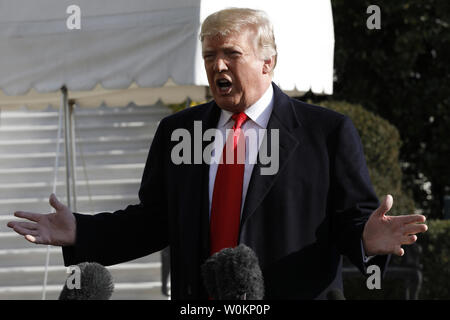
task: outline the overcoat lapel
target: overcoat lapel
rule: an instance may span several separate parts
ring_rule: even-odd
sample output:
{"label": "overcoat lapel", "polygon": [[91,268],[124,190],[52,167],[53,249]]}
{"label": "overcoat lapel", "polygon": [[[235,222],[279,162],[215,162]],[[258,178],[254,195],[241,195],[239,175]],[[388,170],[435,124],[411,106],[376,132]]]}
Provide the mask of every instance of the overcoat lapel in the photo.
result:
{"label": "overcoat lapel", "polygon": [[[260,151],[258,154],[258,159],[253,169],[244,205],[241,221],[241,230],[248,219],[255,211],[268,193],[281,172],[293,153],[301,144],[300,139],[292,133],[297,130],[303,130],[288,96],[283,93],[275,84],[273,84],[274,92],[274,104],[272,113],[267,126],[266,138],[267,138],[268,155],[272,155],[271,146],[271,130],[278,130],[279,134],[279,167],[277,173],[270,175],[261,175],[261,168],[265,166],[260,162]],[[278,147],[275,143],[274,147]]]}

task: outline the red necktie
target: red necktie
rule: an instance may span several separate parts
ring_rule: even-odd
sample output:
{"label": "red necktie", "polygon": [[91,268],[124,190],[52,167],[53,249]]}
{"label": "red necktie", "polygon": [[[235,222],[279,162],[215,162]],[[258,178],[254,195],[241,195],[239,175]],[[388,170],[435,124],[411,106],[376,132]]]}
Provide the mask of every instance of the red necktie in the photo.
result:
{"label": "red necktie", "polygon": [[[222,161],[219,165],[217,170],[212,199],[210,226],[210,253],[211,255],[225,248],[233,247],[237,246],[239,231],[243,180],[245,165],[245,140],[241,128],[242,124],[247,120],[247,115],[242,112],[231,117],[235,122],[233,130],[227,139],[222,154]],[[230,160],[231,152],[234,154],[234,159]]]}

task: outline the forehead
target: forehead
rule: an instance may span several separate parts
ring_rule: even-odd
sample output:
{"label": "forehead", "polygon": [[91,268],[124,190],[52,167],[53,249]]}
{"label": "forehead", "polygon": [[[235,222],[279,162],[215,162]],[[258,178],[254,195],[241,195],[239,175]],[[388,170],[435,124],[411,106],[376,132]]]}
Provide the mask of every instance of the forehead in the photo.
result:
{"label": "forehead", "polygon": [[240,32],[232,32],[227,35],[223,35],[217,34],[218,35],[205,36],[202,42],[202,47],[203,51],[208,50],[214,50],[231,47],[238,47],[244,49],[252,48],[253,44],[253,33],[250,29],[245,29]]}

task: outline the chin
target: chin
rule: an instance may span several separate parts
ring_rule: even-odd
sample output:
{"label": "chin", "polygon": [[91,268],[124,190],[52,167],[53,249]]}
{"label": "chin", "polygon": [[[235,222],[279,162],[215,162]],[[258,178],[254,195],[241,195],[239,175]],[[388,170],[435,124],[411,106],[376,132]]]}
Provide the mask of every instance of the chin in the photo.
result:
{"label": "chin", "polygon": [[233,113],[237,113],[245,110],[245,108],[241,108],[240,106],[233,103],[225,102],[216,100],[217,105],[222,109]]}
{"label": "chin", "polygon": [[217,96],[219,97],[214,97],[214,99],[217,104],[221,109],[235,113],[245,111],[245,106],[244,108],[231,97]]}

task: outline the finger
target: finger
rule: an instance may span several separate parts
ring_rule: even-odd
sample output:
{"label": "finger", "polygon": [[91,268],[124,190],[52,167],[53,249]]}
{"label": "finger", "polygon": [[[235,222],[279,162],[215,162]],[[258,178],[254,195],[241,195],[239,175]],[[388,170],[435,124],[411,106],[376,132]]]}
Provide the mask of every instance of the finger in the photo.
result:
{"label": "finger", "polygon": [[417,240],[417,236],[415,235],[410,235],[408,236],[403,236],[401,242],[402,244],[407,245],[413,244]]}
{"label": "finger", "polygon": [[38,222],[43,215],[41,214],[28,212],[18,211],[14,213],[14,216],[21,218],[27,219],[31,221]]}
{"label": "finger", "polygon": [[409,235],[426,232],[428,228],[428,226],[424,224],[409,224],[404,227],[404,231],[403,234],[405,235]]}
{"label": "finger", "polygon": [[394,223],[398,226],[405,227],[406,225],[417,224],[423,224],[426,220],[425,216],[416,214],[414,215],[408,215],[394,216],[390,216],[390,217]]}
{"label": "finger", "polygon": [[25,235],[25,239],[30,242],[36,244],[43,244],[43,243],[40,236],[36,235],[35,236],[31,235]]}
{"label": "finger", "polygon": [[394,250],[393,254],[400,256],[403,256],[404,254],[404,252],[403,247],[402,249],[400,245],[398,245]]}
{"label": "finger", "polygon": [[35,237],[31,235],[25,235],[25,239],[29,241],[30,242],[35,243],[36,241],[36,237]]}
{"label": "finger", "polygon": [[54,193],[52,193],[49,198],[49,203],[52,207],[58,211],[59,210],[63,210],[67,207],[59,201]]}
{"label": "finger", "polygon": [[16,221],[12,221],[7,224],[8,227],[13,228],[16,226],[20,226],[20,227],[32,230],[36,230],[38,227],[39,226],[35,223],[25,222]]}
{"label": "finger", "polygon": [[392,196],[388,194],[386,196],[377,210],[375,211],[377,215],[382,217],[383,216],[391,209],[393,204],[393,200]]}
{"label": "finger", "polygon": [[14,228],[15,223],[18,223],[15,221],[11,221],[7,223],[7,227],[12,228]]}
{"label": "finger", "polygon": [[398,220],[401,221],[402,224],[423,223],[426,221],[426,217],[422,215],[416,214],[412,214],[414,215],[409,215],[397,216]]}
{"label": "finger", "polygon": [[34,236],[38,235],[38,231],[36,230],[34,230],[28,229],[16,224],[13,229],[15,232],[19,234],[24,236],[28,235],[32,235]]}

